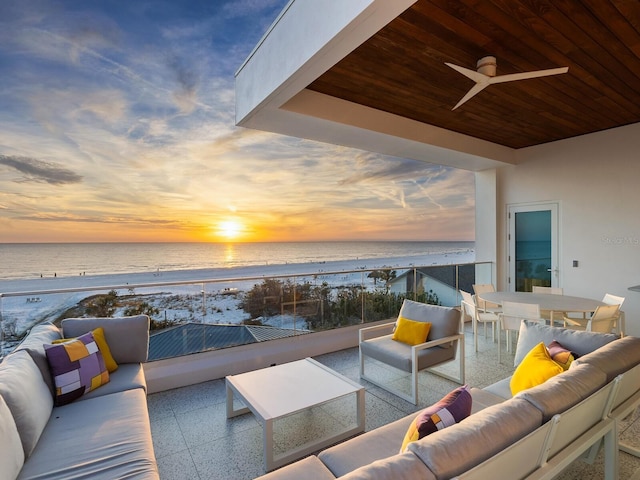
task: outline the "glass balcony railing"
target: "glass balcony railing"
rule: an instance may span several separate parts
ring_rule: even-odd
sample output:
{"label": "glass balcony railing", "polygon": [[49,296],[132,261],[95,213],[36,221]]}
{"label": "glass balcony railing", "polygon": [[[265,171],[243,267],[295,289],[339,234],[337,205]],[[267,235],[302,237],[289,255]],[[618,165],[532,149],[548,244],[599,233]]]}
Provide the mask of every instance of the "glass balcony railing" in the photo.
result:
{"label": "glass balcony railing", "polygon": [[460,302],[459,290],[472,291],[473,283],[493,283],[491,262],[465,264],[395,267],[276,275],[265,277],[242,277],[192,281],[133,284],[40,291],[0,293],[0,355],[4,356],[12,350],[33,326],[45,322],[59,323],[66,317],[112,317],[145,314],[151,318],[149,361],[176,357],[206,351],[322,331],[396,317],[404,298],[445,306],[457,306]]}

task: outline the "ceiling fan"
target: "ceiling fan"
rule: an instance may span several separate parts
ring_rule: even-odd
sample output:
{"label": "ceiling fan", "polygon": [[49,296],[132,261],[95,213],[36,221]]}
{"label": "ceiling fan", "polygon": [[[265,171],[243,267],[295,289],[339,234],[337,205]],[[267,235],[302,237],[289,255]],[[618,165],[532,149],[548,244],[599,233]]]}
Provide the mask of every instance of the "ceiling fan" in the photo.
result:
{"label": "ceiling fan", "polygon": [[477,61],[477,72],[451,63],[445,62],[446,65],[459,72],[476,83],[459,102],[455,106],[452,110],[456,109],[487,87],[493,84],[548,76],[566,73],[568,71],[568,67],[557,68],[527,72],[503,75],[496,76],[496,58],[492,56],[486,56]]}

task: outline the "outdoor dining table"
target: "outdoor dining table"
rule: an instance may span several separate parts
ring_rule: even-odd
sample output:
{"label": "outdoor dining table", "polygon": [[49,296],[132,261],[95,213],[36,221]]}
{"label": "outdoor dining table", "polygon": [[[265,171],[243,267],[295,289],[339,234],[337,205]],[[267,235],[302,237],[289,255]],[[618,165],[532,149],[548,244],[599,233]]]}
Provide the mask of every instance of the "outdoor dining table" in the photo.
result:
{"label": "outdoor dining table", "polygon": [[483,293],[480,298],[488,302],[500,305],[504,302],[511,302],[531,304],[538,304],[541,312],[549,312],[550,323],[553,324],[553,318],[554,312],[562,314],[569,312],[580,313],[586,314],[595,311],[598,306],[606,305],[602,301],[586,298],[573,296],[543,293],[498,291],[494,292]]}

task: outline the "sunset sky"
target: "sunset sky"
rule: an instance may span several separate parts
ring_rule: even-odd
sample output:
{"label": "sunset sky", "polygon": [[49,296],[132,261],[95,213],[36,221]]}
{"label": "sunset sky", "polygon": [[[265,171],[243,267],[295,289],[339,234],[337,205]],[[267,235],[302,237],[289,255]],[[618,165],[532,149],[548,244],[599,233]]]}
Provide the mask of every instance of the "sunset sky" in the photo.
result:
{"label": "sunset sky", "polygon": [[106,1],[1,0],[0,9],[0,242],[265,241],[353,240],[474,240],[474,180],[471,172],[240,128],[234,125],[234,74],[288,0]]}

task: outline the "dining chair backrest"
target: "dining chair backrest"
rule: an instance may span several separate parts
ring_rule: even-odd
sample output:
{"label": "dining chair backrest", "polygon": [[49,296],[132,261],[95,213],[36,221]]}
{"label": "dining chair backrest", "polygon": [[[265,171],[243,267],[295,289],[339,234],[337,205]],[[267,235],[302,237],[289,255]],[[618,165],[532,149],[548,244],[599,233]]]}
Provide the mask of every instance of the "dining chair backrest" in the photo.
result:
{"label": "dining chair backrest", "polygon": [[482,299],[482,294],[485,293],[495,292],[495,287],[491,284],[473,284],[472,286],[475,294],[477,306],[485,310],[490,309],[499,309],[500,307],[498,304],[487,302]]}
{"label": "dining chair backrest", "polygon": [[536,286],[532,286],[532,292],[535,293],[545,293],[550,294],[563,295],[563,288],[561,287],[554,287]]}
{"label": "dining chair backrest", "polygon": [[617,296],[608,293],[604,295],[602,302],[608,305],[617,305],[621,307],[625,300],[625,297]]}
{"label": "dining chair backrest", "polygon": [[535,321],[541,321],[539,305],[537,304],[531,304],[506,301],[502,303],[502,328],[506,330],[519,330],[521,321],[524,319]]}
{"label": "dining chair backrest", "polygon": [[470,304],[476,305],[475,304],[475,300],[473,296],[473,295],[468,292],[461,290],[460,291],[462,298],[462,300]]}
{"label": "dining chair backrest", "polygon": [[597,307],[587,324],[586,330],[588,331],[604,333],[611,333],[616,324],[619,316],[619,305],[605,305]]}
{"label": "dining chair backrest", "polygon": [[469,302],[463,299],[461,302],[461,308],[464,314],[470,316],[473,320],[476,316],[476,308],[475,304]]}

